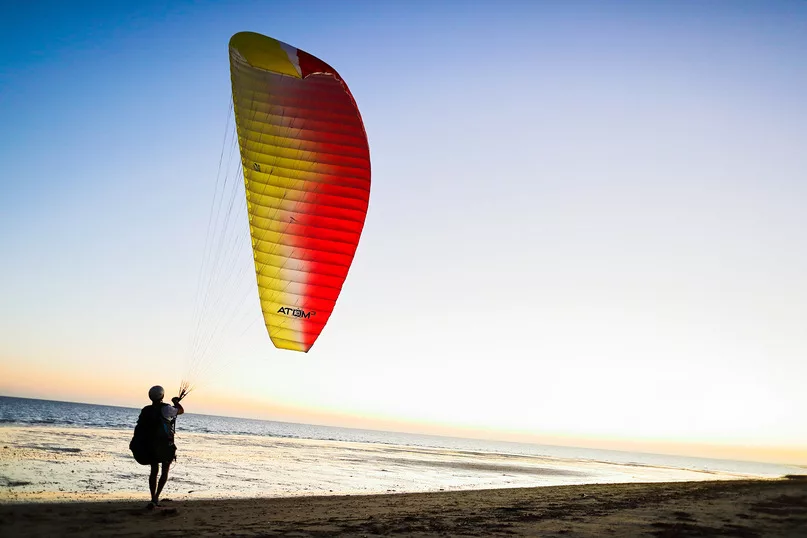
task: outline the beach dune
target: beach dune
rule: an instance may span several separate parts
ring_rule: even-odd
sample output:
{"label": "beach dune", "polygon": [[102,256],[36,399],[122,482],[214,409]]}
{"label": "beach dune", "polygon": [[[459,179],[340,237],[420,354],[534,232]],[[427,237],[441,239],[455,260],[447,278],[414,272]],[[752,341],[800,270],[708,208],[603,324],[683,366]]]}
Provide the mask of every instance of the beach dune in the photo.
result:
{"label": "beach dune", "polygon": [[0,505],[0,536],[391,536],[493,536],[497,535],[564,536],[692,536],[783,537],[804,538],[807,534],[807,478],[788,479],[628,484],[609,484],[401,494],[222,500],[200,500],[169,502],[155,511],[145,510],[145,503],[116,501],[87,503],[15,503]]}

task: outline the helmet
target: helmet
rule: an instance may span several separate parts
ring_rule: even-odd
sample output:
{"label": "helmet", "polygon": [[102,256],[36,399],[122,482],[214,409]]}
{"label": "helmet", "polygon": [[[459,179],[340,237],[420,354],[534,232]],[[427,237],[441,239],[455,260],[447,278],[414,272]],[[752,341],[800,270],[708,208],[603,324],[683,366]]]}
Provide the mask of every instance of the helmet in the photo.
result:
{"label": "helmet", "polygon": [[157,402],[163,399],[165,393],[163,387],[158,385],[151,388],[148,393],[149,397],[152,402]]}

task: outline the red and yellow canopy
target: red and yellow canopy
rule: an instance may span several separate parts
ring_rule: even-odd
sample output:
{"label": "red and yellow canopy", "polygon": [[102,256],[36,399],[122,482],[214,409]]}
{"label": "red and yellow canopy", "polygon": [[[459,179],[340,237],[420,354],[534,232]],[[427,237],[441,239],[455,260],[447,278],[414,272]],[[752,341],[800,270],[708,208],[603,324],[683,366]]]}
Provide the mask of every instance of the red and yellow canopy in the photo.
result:
{"label": "red and yellow canopy", "polygon": [[243,32],[232,36],[229,46],[234,110],[244,175],[250,228],[261,307],[269,334],[276,347],[307,352],[315,342],[330,317],[351,265],[365,221],[370,191],[370,165],[368,141],[358,108],[345,82],[334,69],[314,56],[276,40],[256,33]]}

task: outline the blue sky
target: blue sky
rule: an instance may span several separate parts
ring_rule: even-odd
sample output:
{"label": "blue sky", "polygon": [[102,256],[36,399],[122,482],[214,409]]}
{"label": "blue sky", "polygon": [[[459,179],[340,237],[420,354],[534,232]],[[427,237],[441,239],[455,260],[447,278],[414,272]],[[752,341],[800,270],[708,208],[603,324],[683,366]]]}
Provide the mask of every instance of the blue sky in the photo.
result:
{"label": "blue sky", "polygon": [[206,380],[195,397],[198,410],[296,420],[441,431],[463,428],[496,436],[742,445],[789,448],[806,446],[807,372],[807,242],[807,177],[807,5],[801,2],[276,2],[72,3],[5,3],[0,12],[0,203],[0,393],[137,405],[153,379],[172,387],[182,376],[208,216],[230,103],[227,39],[242,29],[264,33],[319,56],[340,71],[356,98],[369,134],[374,183],[365,233],[335,315],[311,353],[302,357],[275,352],[259,325],[246,325],[244,337],[223,344],[216,377]]}

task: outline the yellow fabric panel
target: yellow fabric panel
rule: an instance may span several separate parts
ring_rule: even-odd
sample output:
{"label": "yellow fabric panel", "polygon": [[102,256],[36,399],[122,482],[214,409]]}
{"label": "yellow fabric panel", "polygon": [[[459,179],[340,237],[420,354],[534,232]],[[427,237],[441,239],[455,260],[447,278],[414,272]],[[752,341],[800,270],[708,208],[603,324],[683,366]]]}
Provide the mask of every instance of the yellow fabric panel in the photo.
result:
{"label": "yellow fabric panel", "polygon": [[290,59],[288,54],[279,41],[259,34],[247,32],[242,32],[232,36],[229,46],[236,51],[253,67],[281,74],[302,78],[299,69]]}

